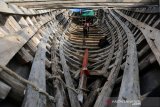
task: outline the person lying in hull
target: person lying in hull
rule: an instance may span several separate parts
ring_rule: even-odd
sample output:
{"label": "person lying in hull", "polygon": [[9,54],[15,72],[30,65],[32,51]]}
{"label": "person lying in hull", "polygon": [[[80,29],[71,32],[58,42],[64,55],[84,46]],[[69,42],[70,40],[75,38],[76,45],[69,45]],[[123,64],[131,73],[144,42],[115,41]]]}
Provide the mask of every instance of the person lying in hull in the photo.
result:
{"label": "person lying in hull", "polygon": [[110,44],[107,39],[107,36],[105,36],[105,37],[100,39],[98,45],[100,48],[103,48],[110,45]]}

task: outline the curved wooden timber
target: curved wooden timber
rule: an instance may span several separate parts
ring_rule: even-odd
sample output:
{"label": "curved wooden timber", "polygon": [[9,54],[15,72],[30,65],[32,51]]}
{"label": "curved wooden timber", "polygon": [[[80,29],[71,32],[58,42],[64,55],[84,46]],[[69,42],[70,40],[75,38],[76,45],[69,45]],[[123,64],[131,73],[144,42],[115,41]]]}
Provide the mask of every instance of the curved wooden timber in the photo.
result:
{"label": "curved wooden timber", "polygon": [[[31,1],[9,0],[0,1],[0,107],[82,107],[107,107],[111,106],[120,107],[131,107],[137,103],[136,107],[145,106],[145,104],[152,106],[156,104],[146,102],[152,97],[160,98],[160,82],[159,78],[160,74],[160,36],[159,38],[160,28],[159,8],[154,0],[149,5],[147,0],[144,4],[138,0],[131,2],[119,3],[115,1],[116,3],[100,1],[90,1],[85,2],[79,1],[49,1],[45,0],[39,1],[29,0]],[[96,17],[94,19],[94,24],[89,27],[88,37],[83,37],[83,26],[77,23],[79,19],[73,16],[72,12],[68,9],[62,9],[60,8],[76,7],[80,6],[95,6]],[[99,40],[105,37],[106,35],[109,45],[102,48],[98,47]],[[98,5],[102,9],[97,9]],[[119,104],[115,102],[120,101]],[[127,103],[120,103],[122,102],[129,102]],[[133,9],[133,4],[135,5]]]}

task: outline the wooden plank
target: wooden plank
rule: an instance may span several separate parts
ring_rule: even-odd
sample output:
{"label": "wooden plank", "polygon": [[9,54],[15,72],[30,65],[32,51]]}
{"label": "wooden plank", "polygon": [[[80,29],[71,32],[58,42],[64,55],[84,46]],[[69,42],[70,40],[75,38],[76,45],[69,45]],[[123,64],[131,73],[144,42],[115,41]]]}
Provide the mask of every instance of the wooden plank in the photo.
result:
{"label": "wooden plank", "polygon": [[[65,58],[63,54],[63,50],[61,47],[59,48],[61,61],[64,73],[64,75],[66,82],[67,86],[74,88],[73,82],[70,74],[69,69],[66,63]],[[71,107],[75,107],[76,106],[80,107],[80,105],[77,98],[77,94],[73,91],[74,90],[68,89],[69,97],[70,99]]]}
{"label": "wooden plank", "polygon": [[[67,99],[64,85],[59,79],[55,78],[53,81],[53,84],[56,89],[55,92],[56,93],[55,97],[56,103],[56,107],[62,107],[69,106],[66,97]],[[56,49],[57,51],[56,47],[56,43],[55,40],[56,42],[55,37],[56,39],[55,35],[53,38],[55,39],[52,40],[51,53],[51,61],[52,61],[51,65],[52,73],[53,75],[61,78],[61,74],[57,71],[58,69],[57,65],[58,67],[58,63],[57,59],[58,60],[56,56]]]}
{"label": "wooden plank", "polygon": [[[43,9],[47,8],[45,9],[50,8],[50,9],[59,8],[67,8],[65,7],[69,8],[78,7],[76,8],[81,7],[102,7],[106,6],[121,7],[121,8],[124,7],[137,7],[147,5],[154,5],[150,3],[151,4],[148,4],[148,0],[142,3],[143,2],[138,2],[138,0],[133,1],[135,2],[131,1],[133,2],[130,1],[130,2],[126,0],[124,0],[124,2],[118,0],[113,2],[109,0],[110,1],[106,0],[108,1],[98,1],[94,2],[90,1],[53,1],[43,2],[45,1],[39,2],[32,1],[28,2],[18,2],[14,4],[28,8],[45,8]],[[154,1],[155,4],[159,2],[156,2]]]}
{"label": "wooden plank", "polygon": [[156,27],[160,22],[160,18],[155,22],[154,23],[152,26],[152,27]]}
{"label": "wooden plank", "polygon": [[32,40],[31,40],[27,42],[26,45],[31,52],[31,55],[34,56],[36,52],[37,49],[37,45],[34,44]]}
{"label": "wooden plank", "polygon": [[46,58],[45,62],[46,68],[51,68],[51,61],[50,61]]}
{"label": "wooden plank", "polygon": [[14,16],[9,16],[7,20],[10,25],[16,32],[22,29],[21,28],[20,26],[13,17]]}
{"label": "wooden plank", "polygon": [[14,27],[10,25],[9,17],[6,15],[1,14],[0,17],[2,25],[5,31],[6,29],[7,32],[11,32],[11,33],[15,32]]}
{"label": "wooden plank", "polygon": [[[139,70],[141,71],[147,67],[151,64],[152,64],[157,61],[156,60],[156,59],[154,55],[152,54],[150,54],[145,57],[140,61],[139,62],[138,66],[139,64]],[[124,62],[121,66],[121,69],[124,70],[125,64]],[[140,57],[142,56],[137,56]]]}
{"label": "wooden plank", "polygon": [[27,8],[21,7],[22,6],[18,7],[25,13],[23,14],[30,14],[30,13]]}
{"label": "wooden plank", "polygon": [[149,52],[150,48],[148,44],[142,48],[138,53],[138,58],[142,57],[142,55],[144,55],[148,50]]}
{"label": "wooden plank", "polygon": [[155,56],[160,66],[160,41],[159,43],[160,39],[160,35],[159,37],[160,31],[160,30],[159,30],[148,25],[133,18],[128,16],[117,10],[114,10],[118,13],[133,24],[138,28],[140,29],[144,36],[147,42]]}
{"label": "wooden plank", "polygon": [[23,28],[28,27],[29,26],[27,22],[24,18],[25,17],[21,17],[20,20],[18,20],[19,25]]}
{"label": "wooden plank", "polygon": [[107,21],[106,20],[106,24],[107,24],[109,29],[112,36],[112,42],[111,46],[109,50],[108,56],[105,62],[104,61],[104,65],[103,68],[102,68],[100,73],[101,73],[105,76],[107,77],[108,75],[107,68],[108,68],[110,63],[113,56],[115,44],[115,35],[114,35],[111,27]]}
{"label": "wooden plank", "polygon": [[[0,55],[1,53],[0,60],[0,64],[2,65],[6,65],[10,60],[20,49],[27,41],[29,42],[32,42],[27,40],[31,39],[29,38],[33,37],[36,32],[37,31],[34,31],[30,28],[32,27],[29,27],[25,28],[13,34],[7,35],[9,36],[5,36],[2,38],[0,38],[0,45],[4,47],[0,47]],[[37,40],[36,44],[38,42]]]}
{"label": "wooden plank", "polygon": [[24,47],[22,48],[21,49],[18,53],[21,57],[23,60],[22,64],[23,63],[27,63],[33,60],[33,57]]}
{"label": "wooden plank", "polygon": [[86,99],[86,101],[84,103],[83,107],[92,107],[94,105],[94,101],[95,101],[99,91],[98,90],[100,87],[102,83],[102,80],[101,79],[97,79],[94,84],[93,87],[94,87],[92,91],[91,91]]}
{"label": "wooden plank", "polygon": [[[25,33],[22,31],[20,31],[16,34],[11,35],[7,36],[4,36],[4,37],[0,39],[0,44],[4,47],[0,47],[0,55],[1,53],[0,60],[0,64],[5,66],[10,60],[19,50],[29,38],[29,36]],[[14,99],[18,100],[22,100],[25,87],[20,81],[14,78],[5,72],[3,72],[5,71],[1,72],[0,78],[4,81],[10,86],[12,87],[12,93],[11,95],[12,97],[16,95],[17,97]]]}
{"label": "wooden plank", "polygon": [[[116,58],[113,68],[112,68],[108,78],[107,79],[107,80],[104,85],[95,103],[94,107],[106,107],[106,105],[107,101],[111,94],[115,83],[118,75],[119,74],[120,66],[122,62],[123,54],[123,41],[121,33],[116,23],[112,20],[110,16],[108,17],[112,24],[115,29],[116,29],[118,37],[118,44],[119,44],[118,48],[118,52],[116,54]],[[105,103],[106,101],[106,103],[105,104],[104,101]]]}
{"label": "wooden plank", "polygon": [[53,9],[47,9],[47,10],[40,13],[39,14],[38,10],[29,9],[27,10],[26,8],[22,7],[16,7],[18,6],[10,3],[9,4],[4,2],[4,0],[2,1],[0,1],[0,12],[2,12],[12,14],[27,15],[38,15],[43,13],[47,13],[53,11]]}
{"label": "wooden plank", "polygon": [[[123,101],[130,100],[128,101],[133,100],[140,101],[140,94],[139,79],[139,75],[138,62],[137,53],[136,44],[134,38],[134,36],[127,26],[115,15],[114,15],[111,10],[110,12],[112,15],[119,23],[123,28],[125,31],[127,35],[128,42],[127,57],[125,65],[124,74],[123,72],[123,77],[120,90],[118,100],[121,100]],[[117,107],[128,107],[132,105],[129,103],[119,103],[118,102]],[[136,105],[136,107],[140,107],[140,105]]]}
{"label": "wooden plank", "polygon": [[[46,46],[47,40],[49,36],[50,35],[46,34],[41,41],[38,46],[38,49],[35,56],[32,66],[31,71],[29,76],[29,80],[35,84],[40,88],[44,90],[46,90],[46,86],[45,73],[45,63],[46,55],[45,57],[46,50]],[[22,106],[23,107],[45,107],[46,103],[46,96],[43,95],[36,91],[30,86],[28,84],[24,100]]]}
{"label": "wooden plank", "polygon": [[144,59],[139,62],[139,70],[141,70],[141,71],[145,68],[149,66],[149,65],[154,63],[155,61],[156,63],[156,59],[153,53],[152,53],[148,55],[144,58]]}
{"label": "wooden plank", "polygon": [[[66,61],[63,51],[63,46],[64,40],[63,42],[64,37],[63,39],[64,33],[63,31],[63,34],[61,38],[59,50],[60,54],[60,56],[62,67],[63,70],[66,83],[66,85],[73,88],[74,89],[75,89],[74,86],[71,76],[70,72],[69,71],[68,64],[67,66]],[[80,107],[79,101],[78,100],[77,95],[74,91],[69,88],[67,88],[69,96],[69,100],[70,100],[71,107]]]}
{"label": "wooden plank", "polygon": [[38,34],[35,34],[34,38],[33,36],[31,40],[33,41],[35,45],[34,44],[35,48],[39,43],[40,41],[41,40],[37,38]]}
{"label": "wooden plank", "polygon": [[148,25],[150,25],[153,21],[157,15],[154,15],[150,21],[149,20]]}
{"label": "wooden plank", "polygon": [[39,1],[33,0],[3,0],[10,3],[16,3],[14,4],[19,3],[34,3],[41,2],[39,3],[43,2],[48,3],[46,2],[51,3],[51,2],[54,3],[70,3],[75,2],[79,3],[80,2],[87,3],[90,2],[90,3],[94,2],[92,3],[103,2],[101,3],[106,2],[110,2],[117,3],[115,2],[120,2],[124,3],[123,2],[125,3],[128,2],[126,3],[131,2],[135,3],[138,2],[143,2],[141,3],[147,2],[152,3],[150,2],[154,3],[156,1],[152,0],[154,1],[143,0],[145,1],[137,0],[114,0],[116,1],[109,0],[105,1],[107,0],[87,0],[89,1],[80,0],[76,1],[78,0],[52,0],[54,1],[48,0],[37,0]]}
{"label": "wooden plank", "polygon": [[0,10],[1,12],[14,13],[14,11],[10,8],[8,8],[8,6],[4,1],[0,1]]}
{"label": "wooden plank", "polygon": [[[135,9],[131,8],[126,8],[122,9],[125,10],[129,12],[132,11],[132,12],[145,13],[158,13],[159,11],[158,7],[159,8],[158,6],[153,6],[152,8],[152,6],[148,8],[133,8]],[[142,14],[138,14],[137,17],[137,18],[140,17],[138,16]]]}
{"label": "wooden plank", "polygon": [[10,4],[8,5],[10,9],[11,8],[15,13],[21,14],[25,14],[21,11],[21,9],[16,6],[18,5]]}
{"label": "wooden plank", "polygon": [[1,53],[0,58],[0,64],[2,65],[6,65],[10,60],[19,50],[29,39],[30,38],[27,34],[22,31],[21,32],[18,36],[18,34],[14,34],[7,36],[4,37],[0,39],[0,45],[4,47],[0,47],[0,55]]}
{"label": "wooden plank", "polygon": [[[4,47],[0,47],[0,55],[1,53],[0,60],[0,64],[4,66],[8,65],[7,64],[10,60],[19,50],[33,35],[36,32],[30,32],[30,28],[28,28],[30,27],[26,28],[17,32],[15,33],[17,34],[14,34],[6,35],[0,38],[0,45]],[[0,71],[0,76],[1,80],[2,80],[11,87],[12,87],[12,89],[10,95],[13,99],[20,101],[23,99],[25,87],[24,84],[23,84],[18,80],[14,78],[10,75],[4,71]]]}
{"label": "wooden plank", "polygon": [[35,18],[34,16],[32,17],[31,18],[32,22],[33,20],[34,25],[36,25],[38,23]]}
{"label": "wooden plank", "polygon": [[0,37],[4,37],[5,35],[9,34],[9,31],[6,31],[6,29],[4,29],[4,26],[1,26],[0,29]]}
{"label": "wooden plank", "polygon": [[0,99],[4,100],[7,96],[10,91],[11,91],[11,87],[7,85],[1,81],[0,82]]}
{"label": "wooden plank", "polygon": [[29,16],[28,18],[27,16],[26,20],[29,25],[32,26],[34,25]]}
{"label": "wooden plank", "polygon": [[24,85],[18,80],[14,78],[10,75],[4,71],[0,71],[0,78],[11,87],[12,87],[11,93],[11,97],[16,100],[19,101],[21,101],[24,95],[25,85]]}

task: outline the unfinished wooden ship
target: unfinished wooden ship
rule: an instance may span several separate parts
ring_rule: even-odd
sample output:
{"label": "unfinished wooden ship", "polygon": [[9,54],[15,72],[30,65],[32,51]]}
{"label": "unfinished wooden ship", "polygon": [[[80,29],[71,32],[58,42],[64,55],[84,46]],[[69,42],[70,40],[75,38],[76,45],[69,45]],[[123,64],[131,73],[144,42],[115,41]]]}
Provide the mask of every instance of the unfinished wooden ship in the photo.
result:
{"label": "unfinished wooden ship", "polygon": [[[109,0],[105,1],[104,0],[82,1],[64,1],[34,0],[2,0],[0,3],[0,107],[108,107],[112,106],[117,107],[141,107],[159,107],[152,102],[146,102],[147,98],[155,98],[156,101],[160,96],[160,25],[159,6],[156,0],[149,1],[134,0],[131,2],[124,0],[120,1],[116,0],[113,2]],[[76,23],[78,19],[72,17],[72,13],[68,8],[79,7],[83,7],[83,6],[95,8],[97,16],[93,26],[90,26],[89,37],[85,39],[85,46],[83,42],[82,26]],[[110,45],[100,49],[97,44],[105,35],[110,44]],[[112,98],[123,101],[130,100],[140,101],[137,105],[132,103],[117,103],[112,105]],[[82,64],[86,62],[86,66]]]}

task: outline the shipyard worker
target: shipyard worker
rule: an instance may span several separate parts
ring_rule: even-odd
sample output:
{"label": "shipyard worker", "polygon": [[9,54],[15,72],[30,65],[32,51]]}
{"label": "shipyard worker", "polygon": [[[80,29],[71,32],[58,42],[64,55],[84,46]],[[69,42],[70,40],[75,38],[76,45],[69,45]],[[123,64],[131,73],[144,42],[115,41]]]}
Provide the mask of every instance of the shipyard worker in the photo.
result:
{"label": "shipyard worker", "polygon": [[89,31],[90,23],[88,22],[86,23],[87,29],[88,33]]}
{"label": "shipyard worker", "polygon": [[86,22],[83,27],[83,35],[84,37],[88,37],[87,26]]}
{"label": "shipyard worker", "polygon": [[105,36],[105,37],[99,40],[98,46],[101,48],[103,48],[109,45],[110,45],[110,44],[107,39],[107,36]]}

